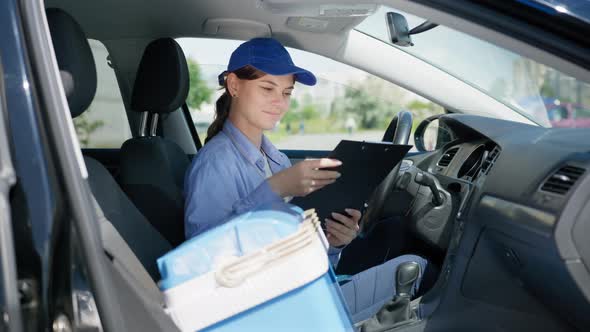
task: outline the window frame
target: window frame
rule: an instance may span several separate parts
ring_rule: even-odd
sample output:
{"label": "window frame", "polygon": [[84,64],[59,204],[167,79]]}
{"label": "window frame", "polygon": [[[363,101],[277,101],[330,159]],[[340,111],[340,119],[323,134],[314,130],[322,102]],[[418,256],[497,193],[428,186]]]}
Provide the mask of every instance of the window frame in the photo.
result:
{"label": "window frame", "polygon": [[13,165],[11,154],[11,148],[7,125],[4,119],[8,119],[6,99],[4,85],[4,72],[0,55],[0,282],[0,305],[0,312],[7,314],[8,318],[3,323],[7,330],[19,332],[23,330],[23,323],[21,313],[18,279],[15,248],[14,245],[15,241],[12,226],[12,217],[10,199],[10,193],[13,187],[16,183],[16,172]]}

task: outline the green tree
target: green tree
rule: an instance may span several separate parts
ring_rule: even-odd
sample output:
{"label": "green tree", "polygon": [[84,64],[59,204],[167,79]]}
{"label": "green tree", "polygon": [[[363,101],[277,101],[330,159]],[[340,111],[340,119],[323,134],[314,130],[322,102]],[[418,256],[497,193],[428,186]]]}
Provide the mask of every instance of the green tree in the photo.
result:
{"label": "green tree", "polygon": [[90,142],[91,134],[97,130],[101,127],[104,126],[104,122],[102,120],[98,120],[92,121],[87,118],[87,114],[84,114],[77,117],[73,120],[77,136],[82,147],[88,147]]}
{"label": "green tree", "polygon": [[295,99],[291,99],[289,110],[283,118],[282,122],[286,124],[287,122],[292,124],[301,120],[310,120],[318,118],[320,115],[316,105],[313,102],[313,97],[309,94],[305,94],[302,98],[302,105],[300,105],[300,102]]}
{"label": "green tree", "polygon": [[543,97],[554,98],[558,98],[558,97],[555,91],[548,81],[545,81],[541,87],[540,90],[540,95]]}
{"label": "green tree", "polygon": [[394,104],[390,104],[371,93],[369,89],[361,86],[357,87],[346,86],[344,96],[342,101],[335,103],[339,107],[332,107],[338,109],[337,114],[338,118],[343,119],[347,118],[346,114],[353,114],[359,121],[359,127],[366,129],[373,129],[383,127],[387,125],[395,112],[396,108]]}
{"label": "green tree", "polygon": [[[318,108],[319,106],[314,101],[313,97],[310,93],[306,93],[302,96],[301,105],[298,110],[298,115],[299,119],[308,120],[317,119],[320,115]],[[296,104],[299,106],[299,103]]]}
{"label": "green tree", "polygon": [[367,129],[384,128],[388,125],[392,118],[401,108],[400,101],[405,98],[406,92],[402,89],[379,78],[369,76],[363,80],[345,86],[344,95],[333,101],[330,107],[330,117],[342,121],[351,115],[358,120],[360,128]]}
{"label": "green tree", "polygon": [[301,115],[299,109],[299,102],[295,99],[291,99],[290,101],[290,105],[289,109],[283,117],[283,118],[280,123],[284,123],[286,127],[288,123],[292,126],[295,123],[299,121]]}
{"label": "green tree", "polygon": [[344,113],[349,113],[356,114],[360,120],[360,125],[362,128],[369,129],[376,128],[379,121],[379,116],[378,109],[379,103],[377,98],[364,89],[357,89],[353,87],[346,87],[345,92],[345,98],[347,101],[344,108]]}
{"label": "green tree", "polygon": [[189,72],[189,76],[190,84],[189,93],[187,99],[187,104],[190,108],[195,109],[199,109],[203,103],[209,103],[213,92],[213,90],[207,86],[206,81],[202,77],[201,69],[197,62],[189,58],[187,61]]}
{"label": "green tree", "polygon": [[297,110],[299,107],[299,103],[296,98],[295,100],[294,98],[290,100],[289,112],[295,110]]}
{"label": "green tree", "polygon": [[426,109],[429,109],[431,103],[417,100],[413,100],[407,104],[406,107],[407,108],[412,111],[418,111]]}
{"label": "green tree", "polygon": [[311,120],[317,118],[319,115],[318,111],[317,111],[315,106],[311,104],[310,104],[303,106],[300,112],[301,113],[301,117],[305,120]]}
{"label": "green tree", "polygon": [[406,107],[413,115],[413,124],[415,128],[421,121],[431,116],[444,113],[444,109],[440,106],[429,101],[413,100],[407,104]]}

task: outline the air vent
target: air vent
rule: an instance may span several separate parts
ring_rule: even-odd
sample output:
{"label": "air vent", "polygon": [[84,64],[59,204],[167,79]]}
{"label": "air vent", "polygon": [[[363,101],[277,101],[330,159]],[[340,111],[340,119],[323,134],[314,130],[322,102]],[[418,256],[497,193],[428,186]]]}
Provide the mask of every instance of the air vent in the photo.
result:
{"label": "air vent", "polygon": [[489,154],[485,161],[483,163],[481,169],[480,174],[487,174],[491,168],[492,165],[494,164],[498,157],[500,152],[500,150],[497,145]]}
{"label": "air vent", "polygon": [[459,148],[457,147],[453,148],[452,148],[446,151],[440,159],[437,165],[443,167],[447,167],[450,163],[457,152]]}
{"label": "air vent", "polygon": [[541,190],[558,194],[563,195],[567,193],[568,191],[583,174],[585,170],[581,168],[572,166],[566,166],[561,168],[549,177],[542,186]]}

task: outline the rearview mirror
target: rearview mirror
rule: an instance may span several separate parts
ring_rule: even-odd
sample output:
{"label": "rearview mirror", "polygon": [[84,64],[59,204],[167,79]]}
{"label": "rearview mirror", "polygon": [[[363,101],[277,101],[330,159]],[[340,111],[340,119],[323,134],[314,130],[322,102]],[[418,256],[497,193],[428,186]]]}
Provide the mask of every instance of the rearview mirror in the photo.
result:
{"label": "rearview mirror", "polygon": [[411,41],[410,33],[408,25],[406,18],[402,15],[398,13],[392,12],[388,12],[386,15],[387,22],[389,35],[391,42],[396,45],[403,46],[412,46],[413,44]]}
{"label": "rearview mirror", "polygon": [[439,25],[428,21],[426,21],[410,30],[406,19],[403,15],[398,13],[392,12],[387,12],[386,17],[389,37],[391,42],[396,45],[405,47],[409,46],[413,46],[410,35],[414,34],[418,34],[429,30],[434,28]]}

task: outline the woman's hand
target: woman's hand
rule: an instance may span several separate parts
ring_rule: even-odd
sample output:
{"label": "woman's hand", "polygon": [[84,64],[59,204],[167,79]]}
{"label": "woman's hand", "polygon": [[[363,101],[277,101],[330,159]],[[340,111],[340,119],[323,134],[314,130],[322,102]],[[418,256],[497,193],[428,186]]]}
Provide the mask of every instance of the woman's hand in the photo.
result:
{"label": "woman's hand", "polygon": [[340,166],[342,164],[339,160],[323,158],[321,159],[313,159],[301,161],[293,166],[275,174],[267,180],[272,190],[282,197],[295,196],[305,196],[323,187],[336,181],[341,174],[335,171],[322,170],[322,168],[328,168]]}
{"label": "woman's hand", "polygon": [[332,247],[339,247],[347,245],[353,240],[355,239],[359,231],[359,221],[361,218],[361,212],[354,209],[345,209],[346,213],[350,216],[346,216],[338,213],[332,213],[332,218],[338,221],[327,218],[325,219],[326,223],[327,239],[329,243]]}

